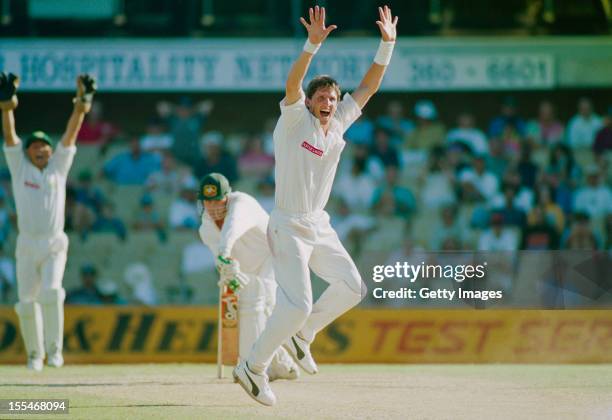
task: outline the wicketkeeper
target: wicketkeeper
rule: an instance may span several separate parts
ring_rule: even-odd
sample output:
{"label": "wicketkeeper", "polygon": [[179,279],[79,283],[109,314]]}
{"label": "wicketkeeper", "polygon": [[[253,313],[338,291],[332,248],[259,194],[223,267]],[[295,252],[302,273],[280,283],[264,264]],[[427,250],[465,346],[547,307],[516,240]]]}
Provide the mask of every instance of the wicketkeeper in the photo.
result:
{"label": "wicketkeeper", "polygon": [[[275,303],[276,286],[271,256],[266,237],[269,216],[254,198],[243,192],[232,192],[228,181],[222,174],[212,173],[205,176],[201,181],[198,196],[203,205],[202,222],[199,233],[203,242],[217,258],[217,268],[220,274],[220,286],[226,284],[237,288],[238,298],[239,340],[239,358],[244,360],[262,331]],[[283,347],[278,347],[266,372],[271,379],[296,379],[299,375],[299,369]]]}
{"label": "wicketkeeper", "polygon": [[76,152],[76,139],[85,115],[90,109],[96,86],[95,80],[90,75],[82,75],[77,78],[77,90],[72,113],[61,141],[53,151],[53,140],[42,131],[35,131],[22,142],[16,133],[13,110],[19,105],[16,94],[19,78],[13,74],[0,73],[0,108],[2,112],[2,128],[5,142],[3,148],[9,168],[18,219],[18,234],[16,248],[16,270],[18,289],[18,302],[15,307],[19,319],[21,332],[27,353],[27,367],[37,371],[42,370],[46,352],[48,366],[61,367],[64,363],[62,354],[64,321],[63,308],[65,293],[62,284],[68,249],[68,238],[64,232],[66,180]]}

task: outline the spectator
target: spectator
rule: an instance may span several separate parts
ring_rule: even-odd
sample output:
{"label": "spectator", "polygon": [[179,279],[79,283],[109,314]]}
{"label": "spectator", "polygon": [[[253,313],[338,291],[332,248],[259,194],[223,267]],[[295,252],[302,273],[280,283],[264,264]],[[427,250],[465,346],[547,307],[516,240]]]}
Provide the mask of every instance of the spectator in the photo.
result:
{"label": "spectator", "polygon": [[434,104],[429,100],[419,100],[415,105],[414,112],[416,118],[416,127],[407,137],[405,143],[405,148],[423,150],[430,150],[437,146],[441,146],[445,138],[445,130],[444,125],[437,120],[438,116],[437,110]]}
{"label": "spectator", "polygon": [[101,211],[102,206],[105,201],[104,194],[100,188],[93,186],[92,180],[93,176],[89,169],[83,169],[78,175],[78,183],[75,189],[75,196],[76,202],[81,204],[91,210],[97,216]]}
{"label": "spectator", "polygon": [[120,296],[119,291],[117,284],[113,280],[109,279],[100,279],[96,284],[96,288],[98,292],[101,304],[112,305],[121,305],[128,304],[126,300]]}
{"label": "spectator", "polygon": [[551,186],[555,191],[554,201],[561,207],[566,214],[571,214],[573,203],[573,189],[578,186],[580,180],[582,175],[581,170],[577,163],[575,162],[572,150],[566,144],[557,144],[551,151],[548,165],[543,179],[544,183]]}
{"label": "spectator", "polygon": [[562,248],[572,250],[596,250],[598,247],[598,242],[596,237],[592,231],[590,225],[590,216],[586,213],[580,212],[576,212],[573,217],[573,220],[568,230],[562,238]]}
{"label": "spectator", "polygon": [[404,117],[404,111],[401,102],[394,100],[389,102],[387,109],[387,114],[379,117],[376,122],[376,125],[385,130],[390,134],[391,146],[398,146],[402,144],[404,140],[414,129],[414,123],[408,119]]}
{"label": "spectator", "polygon": [[272,155],[265,152],[263,146],[263,142],[261,138],[257,136],[253,136],[247,140],[244,150],[238,161],[238,168],[241,178],[247,178],[252,177],[258,180],[263,179],[271,174],[274,167],[274,159]]}
{"label": "spectator", "polygon": [[510,226],[514,226],[521,229],[526,225],[526,218],[525,211],[517,205],[517,190],[516,186],[509,184],[505,184],[503,188],[503,193],[504,197],[503,202],[503,206],[495,209],[495,213],[499,215],[503,218],[505,225]]}
{"label": "spectator", "polygon": [[535,206],[530,214],[529,223],[523,229],[520,249],[525,250],[555,250],[559,249],[559,234],[553,225],[552,225],[547,221],[545,209],[541,206]]}
{"label": "spectator", "polygon": [[490,172],[486,170],[486,161],[484,156],[475,156],[472,162],[472,167],[465,169],[459,173],[458,179],[461,184],[464,197],[471,201],[480,201],[491,202],[498,191],[499,185],[497,178]]}
{"label": "spectator", "polygon": [[367,213],[372,205],[372,201],[375,185],[375,181],[366,171],[366,161],[363,159],[354,159],[351,174],[340,176],[336,184],[334,191],[337,196],[346,202],[351,212]]}
{"label": "spectator", "polygon": [[460,243],[464,243],[467,239],[468,233],[464,223],[459,219],[458,208],[454,205],[449,205],[442,207],[440,213],[441,217],[435,226],[432,226],[430,238],[430,250],[440,250],[447,239],[451,238]]}
{"label": "spectator", "polygon": [[599,168],[594,164],[586,168],[586,185],[578,189],[575,194],[573,207],[575,212],[583,212],[587,214],[592,218],[599,220],[606,216],[608,213],[612,213],[612,192],[609,186],[605,185],[600,182],[600,177]]}
{"label": "spectator", "polygon": [[361,214],[351,213],[350,208],[344,200],[340,199],[337,202],[337,208],[331,217],[331,223],[343,243],[347,242],[352,251],[359,253],[361,249],[363,240],[366,234],[375,227],[375,219],[369,215]]}
{"label": "spectator", "polygon": [[161,160],[160,156],[152,153],[141,151],[139,137],[132,137],[129,143],[130,150],[119,154],[105,164],[103,170],[103,174],[111,181],[119,185],[144,185],[148,177],[153,173],[160,170],[161,166]]}
{"label": "spectator", "polygon": [[235,158],[226,151],[223,147],[223,137],[221,133],[213,131],[206,134],[202,137],[200,158],[193,168],[194,174],[198,180],[207,174],[213,172],[222,173],[231,183],[238,179],[237,163]]}
{"label": "spectator", "polygon": [[152,275],[148,267],[144,264],[140,262],[136,262],[127,266],[124,272],[124,281],[130,290],[132,294],[129,300],[129,303],[149,306],[158,304],[158,300],[157,293],[154,287],[153,282]]}
{"label": "spectator", "polygon": [[9,297],[16,284],[16,278],[15,263],[13,259],[4,252],[5,247],[3,243],[0,243],[0,303],[9,303]]}
{"label": "spectator", "polygon": [[491,227],[481,234],[478,244],[478,251],[516,251],[518,247],[518,240],[514,231],[505,227],[503,215],[497,213],[492,214],[490,223]]}
{"label": "spectator", "polygon": [[213,109],[214,105],[212,101],[204,101],[194,105],[189,97],[183,95],[176,106],[164,101],[157,103],[157,112],[167,126],[174,141],[171,149],[174,156],[179,160],[188,165],[192,166],[196,164],[200,149],[199,141],[201,133],[209,115]]}
{"label": "spectator", "polygon": [[385,170],[383,163],[378,157],[370,154],[369,147],[364,144],[350,144],[351,154],[351,159],[341,159],[337,174],[336,179],[346,176],[349,176],[353,169],[353,165],[356,160],[361,160],[365,161],[366,172],[375,180],[379,181],[384,178]]}
{"label": "spectator", "polygon": [[502,180],[504,175],[507,171],[510,163],[505,153],[503,141],[501,139],[493,138],[489,142],[489,153],[486,157],[486,166],[493,175],[500,181]]}
{"label": "spectator", "polygon": [[13,216],[13,210],[7,205],[6,198],[6,193],[4,189],[0,186],[0,247],[6,242],[9,236],[11,229],[11,220]]}
{"label": "spectator", "polygon": [[275,205],[275,183],[273,178],[270,176],[260,180],[257,184],[257,191],[256,198],[257,200],[267,213],[271,213]]}
{"label": "spectator", "polygon": [[370,155],[378,158],[385,168],[389,166],[393,166],[397,168],[401,166],[399,152],[391,142],[391,139],[388,132],[384,129],[379,128],[375,130],[375,136],[374,143],[370,151]]}
{"label": "spectator", "polygon": [[612,151],[612,105],[608,109],[608,113],[604,119],[604,123],[602,128],[597,132],[593,146],[593,153],[598,157],[603,156],[607,152]]}
{"label": "spectator", "polygon": [[92,145],[105,146],[115,140],[120,134],[120,130],[116,125],[109,121],[104,119],[103,114],[103,106],[101,102],[97,100],[92,103],[91,111],[86,116],[78,135],[78,141],[79,145]]}
{"label": "spectator", "polygon": [[517,170],[519,174],[520,178],[520,185],[528,188],[533,189],[535,185],[539,172],[539,168],[532,160],[532,152],[531,147],[528,142],[523,142],[521,150],[520,158],[517,165]]}
{"label": "spectator", "polygon": [[560,206],[555,203],[553,199],[554,195],[553,189],[549,185],[543,184],[537,188],[535,192],[535,203],[536,205],[528,215],[528,224],[532,225],[536,224],[537,215],[533,212],[539,207],[543,212],[545,221],[556,229],[558,233],[564,232],[565,224],[565,216]]}
{"label": "spectator", "polygon": [[354,144],[359,144],[369,146],[372,144],[374,135],[374,129],[375,127],[372,121],[363,113],[362,116],[349,127],[345,134],[345,138],[350,142]]}
{"label": "spectator", "polygon": [[195,179],[191,178],[186,178],[182,186],[179,196],[172,203],[169,210],[169,226],[173,229],[195,230],[199,227],[200,221],[196,204],[196,197],[197,183]]}
{"label": "spectator", "polygon": [[181,274],[186,276],[195,273],[199,273],[207,271],[215,271],[215,264],[216,256],[213,255],[208,247],[202,243],[202,241],[198,239],[186,245],[182,250],[181,267]]}
{"label": "spectator", "polygon": [[88,232],[91,231],[93,225],[96,219],[96,214],[93,210],[82,203],[77,201],[77,196],[76,189],[68,184],[66,191],[65,218],[65,225],[66,231],[71,231],[79,233],[82,238],[85,238]]}
{"label": "spectator", "polygon": [[[521,185],[521,177],[517,169],[511,166],[507,171],[503,179],[503,185],[507,188],[509,187],[514,189],[514,206],[521,210],[526,214],[532,209],[534,201],[534,193],[532,189]],[[491,207],[502,207],[506,205],[506,191],[501,191],[501,193],[497,194],[490,204]]]}
{"label": "spectator", "polygon": [[422,178],[421,184],[422,186],[420,198],[422,203],[422,208],[430,209],[434,211],[444,206],[455,203],[456,199],[455,193],[453,187],[453,177],[449,167],[448,161],[442,149],[435,149],[431,155],[428,169]]}
{"label": "spectator", "polygon": [[100,214],[94,223],[91,229],[92,232],[97,233],[107,232],[116,234],[121,241],[125,241],[127,237],[127,230],[123,221],[115,215],[115,206],[110,202],[105,202],[103,206]]}
{"label": "spectator", "polygon": [[66,304],[91,305],[102,304],[100,296],[96,287],[96,282],[98,274],[97,268],[92,264],[87,263],[82,266],[80,271],[81,277],[81,287],[68,291],[66,295]]}
{"label": "spectator", "polygon": [[501,137],[508,137],[507,131],[509,130],[516,133],[521,139],[525,134],[525,122],[517,113],[517,108],[515,98],[508,96],[503,99],[501,106],[501,113],[490,122],[489,129],[489,136],[494,138]]}
{"label": "spectator", "polygon": [[546,100],[540,102],[538,110],[538,118],[529,122],[526,128],[526,137],[537,145],[548,147],[557,144],[563,140],[564,132],[564,128],[561,122],[556,118],[554,106],[550,101]]}
{"label": "spectator", "polygon": [[155,231],[157,234],[161,242],[165,242],[167,239],[167,235],[164,224],[154,206],[154,201],[150,194],[143,195],[140,201],[140,207],[135,217],[132,227],[135,231]]}
{"label": "spectator", "polygon": [[416,200],[411,191],[407,188],[400,186],[398,182],[399,168],[396,166],[391,165],[386,168],[386,178],[384,184],[376,188],[373,195],[373,205],[374,207],[378,206],[384,194],[392,194],[394,205],[394,214],[403,218],[407,218],[413,214],[416,210]]}
{"label": "spectator", "polygon": [[180,190],[181,186],[185,179],[192,176],[190,173],[190,169],[186,167],[179,167],[174,157],[169,153],[164,153],[162,158],[160,171],[159,170],[150,174],[146,182],[146,186],[149,191],[156,192],[161,192],[167,195],[176,195]]}
{"label": "spectator", "polygon": [[578,112],[575,116],[571,118],[567,126],[567,144],[573,149],[584,148],[588,148],[592,147],[596,133],[597,133],[603,124],[602,118],[594,112],[592,103],[589,98],[582,97],[578,103]]}
{"label": "spectator", "polygon": [[162,119],[158,117],[154,117],[150,119],[146,129],[146,134],[140,138],[140,143],[141,149],[146,152],[164,152],[170,150],[174,143],[174,139],[170,133],[168,133],[167,129]]}
{"label": "spectator", "polygon": [[446,138],[447,143],[452,143],[457,142],[466,146],[472,154],[481,155],[487,155],[489,151],[489,147],[487,143],[487,139],[483,131],[475,127],[475,123],[474,116],[470,113],[464,112],[459,115],[457,121],[457,127],[449,131]]}

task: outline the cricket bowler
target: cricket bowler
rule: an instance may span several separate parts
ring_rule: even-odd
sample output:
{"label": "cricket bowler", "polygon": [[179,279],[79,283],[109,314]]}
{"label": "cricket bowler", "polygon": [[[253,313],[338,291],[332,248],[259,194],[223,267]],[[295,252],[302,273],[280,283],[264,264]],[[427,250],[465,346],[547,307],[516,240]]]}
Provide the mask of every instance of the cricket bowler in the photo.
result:
{"label": "cricket bowler", "polygon": [[[229,285],[232,281],[237,282],[239,333],[238,355],[241,360],[247,357],[252,346],[263,330],[266,320],[274,306],[276,287],[272,265],[272,258],[267,244],[266,233],[269,217],[267,213],[254,198],[243,192],[232,192],[229,182],[221,173],[210,173],[202,178],[198,194],[204,208],[199,234],[203,242],[217,258],[217,268],[220,274],[220,286]],[[272,362],[266,370],[270,380],[283,379],[297,379],[299,375],[299,368],[283,347],[279,345],[273,353]]]}
{"label": "cricket bowler", "polygon": [[10,173],[18,222],[18,234],[16,246],[16,273],[18,288],[18,302],[15,306],[27,355],[27,368],[37,371],[41,371],[46,353],[48,366],[61,367],[64,363],[62,354],[64,321],[63,306],[65,294],[62,284],[68,249],[68,238],[64,231],[66,188],[66,180],[76,152],[76,139],[85,115],[90,110],[95,87],[95,80],[87,74],[77,77],[77,91],[72,112],[62,139],[53,151],[53,140],[42,131],[35,131],[22,143],[15,131],[14,110],[18,104],[16,93],[18,78],[12,74],[0,73],[0,104],[4,142],[3,148]]}
{"label": "cricket bowler", "polygon": [[[275,277],[278,284],[277,302],[264,330],[255,343],[248,357],[240,362],[233,372],[234,378],[252,398],[264,405],[275,405],[276,398],[269,385],[266,369],[279,345],[283,345],[303,370],[310,374],[317,374],[318,368],[311,355],[310,346],[317,333],[339,316],[357,304],[366,293],[358,270],[330,224],[330,217],[324,209],[329,197],[341,153],[345,145],[343,134],[361,114],[361,110],[379,87],[391,58],[396,36],[397,17],[393,18],[389,7],[379,8],[380,19],[376,23],[380,30],[382,39],[373,63],[356,90],[340,99],[339,84],[329,76],[316,76],[303,92],[302,83],[311,61],[323,42],[336,26],[325,26],[325,9],[317,6],[309,11],[309,23],[303,18],[299,19],[308,32],[308,39],[301,54],[290,70],[286,83],[285,97],[280,104],[281,114],[273,134],[276,164],[275,169],[276,186],[275,207],[271,214],[268,229],[268,240],[272,252]],[[310,269],[330,285],[313,305]]]}

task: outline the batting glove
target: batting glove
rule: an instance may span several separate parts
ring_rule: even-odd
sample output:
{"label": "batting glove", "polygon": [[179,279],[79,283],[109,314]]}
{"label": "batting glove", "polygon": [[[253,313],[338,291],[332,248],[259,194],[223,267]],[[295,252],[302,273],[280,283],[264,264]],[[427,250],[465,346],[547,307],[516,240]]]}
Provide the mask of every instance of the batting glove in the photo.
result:
{"label": "batting glove", "polygon": [[234,292],[239,293],[241,289],[247,285],[249,280],[247,276],[240,272],[233,276],[227,276],[221,275],[220,280],[217,285],[220,287],[226,286]]}
{"label": "batting glove", "polygon": [[238,261],[230,257],[225,257],[219,254],[217,261],[216,267],[219,272],[221,276],[230,277],[236,276],[240,271],[240,267]]}

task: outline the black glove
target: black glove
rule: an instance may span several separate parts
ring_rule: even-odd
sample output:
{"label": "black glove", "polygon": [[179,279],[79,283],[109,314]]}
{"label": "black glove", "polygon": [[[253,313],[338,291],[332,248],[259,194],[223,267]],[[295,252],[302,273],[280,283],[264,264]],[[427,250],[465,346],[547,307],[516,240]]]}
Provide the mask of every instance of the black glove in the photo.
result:
{"label": "black glove", "polygon": [[88,103],[92,101],[93,95],[97,90],[97,86],[96,81],[94,77],[88,74],[83,74],[79,76],[79,79],[82,84],[84,91],[80,92],[82,101]]}
{"label": "black glove", "polygon": [[0,102],[8,101],[12,99],[16,92],[17,88],[19,84],[19,78],[12,73],[0,72]]}

